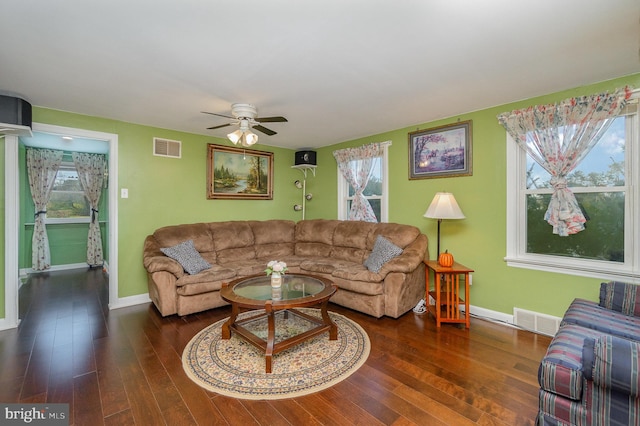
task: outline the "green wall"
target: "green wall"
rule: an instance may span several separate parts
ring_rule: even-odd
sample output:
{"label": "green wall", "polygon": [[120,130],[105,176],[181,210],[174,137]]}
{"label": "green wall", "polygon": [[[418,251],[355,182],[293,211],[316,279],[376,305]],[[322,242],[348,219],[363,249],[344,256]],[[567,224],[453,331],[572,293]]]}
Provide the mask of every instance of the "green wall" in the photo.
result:
{"label": "green wall", "polygon": [[[465,220],[444,221],[441,226],[441,250],[447,249],[454,254],[456,260],[475,270],[470,301],[474,306],[509,314],[517,307],[561,317],[571,301],[576,297],[597,300],[600,280],[510,267],[503,260],[506,254],[506,131],[497,121],[496,117],[499,113],[538,104],[552,103],[570,97],[601,92],[629,85],[640,88],[640,74],[513,103],[342,143],[318,150],[319,165],[323,178],[316,192],[322,194],[331,193],[337,185],[337,172],[332,150],[390,140],[389,157],[390,178],[389,221],[411,224],[420,228],[430,239],[431,259],[436,255],[437,221],[422,217],[435,193],[439,191],[453,192],[466,217]],[[473,120],[473,175],[464,177],[412,180],[408,180],[408,133],[459,121]],[[333,217],[337,209],[337,199],[334,194],[320,209],[314,209],[308,217]]]}
{"label": "green wall", "polygon": [[[389,151],[390,181],[390,221],[416,225],[431,238],[431,252],[435,252],[436,221],[422,217],[436,191],[449,191],[454,193],[467,219],[442,223],[442,248],[451,251],[459,262],[475,269],[470,303],[478,307],[511,314],[514,306],[560,317],[575,296],[596,300],[600,280],[507,267],[503,259],[506,253],[506,147],[506,133],[496,120],[496,114],[518,108],[615,88],[628,84],[640,88],[640,73],[632,76],[439,120],[318,149],[317,175],[307,179],[307,191],[313,193],[313,200],[307,204],[307,218],[335,218],[337,214],[337,168],[331,152],[335,149],[388,140],[393,141]],[[274,200],[206,200],[206,163],[207,143],[230,145],[227,140],[35,107],[32,118],[36,122],[118,134],[118,187],[129,189],[129,199],[118,199],[119,298],[146,293],[146,277],[141,258],[144,238],[158,227],[173,224],[209,221],[279,218],[297,220],[302,216],[291,207],[301,201],[301,192],[292,184],[302,173],[291,168],[295,151],[259,145],[255,149],[274,152]],[[408,180],[408,132],[453,123],[459,120],[473,120],[473,175],[466,177]],[[182,159],[156,157],[152,155],[152,137],[182,140]],[[4,213],[4,172],[0,172],[0,212]],[[4,277],[4,246],[0,250],[0,276]],[[4,288],[0,292],[2,316],[4,308]],[[4,171],[4,149],[2,149],[0,167]],[[0,234],[4,235],[4,224],[1,224]]]}

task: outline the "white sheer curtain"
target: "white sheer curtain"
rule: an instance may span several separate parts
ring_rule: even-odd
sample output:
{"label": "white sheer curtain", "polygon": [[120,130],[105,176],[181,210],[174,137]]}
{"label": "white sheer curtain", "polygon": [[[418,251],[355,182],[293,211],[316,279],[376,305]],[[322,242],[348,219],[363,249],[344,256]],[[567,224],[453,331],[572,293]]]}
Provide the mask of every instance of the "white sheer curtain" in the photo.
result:
{"label": "white sheer curtain", "polygon": [[535,106],[520,110],[516,110],[498,115],[498,120],[521,148],[525,150],[533,159],[551,175],[551,184],[554,190],[544,219],[553,227],[553,233],[563,237],[577,233],[585,229],[586,220],[572,191],[567,188],[567,175],[577,166],[604,134],[616,116],[620,114],[631,94],[631,88],[625,87],[612,94],[606,93],[573,98],[554,104]]}
{"label": "white sheer curtain", "polygon": [[383,155],[383,143],[373,143],[360,147],[343,149],[334,151],[333,154],[338,164],[339,170],[355,192],[349,213],[348,220],[358,220],[372,222],[378,222],[375,214],[369,202],[363,194],[371,175],[372,167],[374,159]]}
{"label": "white sheer curtain", "polygon": [[44,219],[46,213],[46,209],[55,181],[56,175],[62,161],[63,151],[28,148],[26,152],[27,166],[29,184],[35,208],[35,222],[32,240],[32,270],[39,271],[49,269],[51,265],[50,251],[48,238]]}
{"label": "white sheer curtain", "polygon": [[103,187],[105,166],[106,163],[104,154],[96,154],[73,152],[72,157],[78,174],[78,178],[85,195],[90,204],[91,212],[87,245],[87,264],[91,266],[99,266],[103,264],[103,256],[102,241],[98,217],[98,207]]}

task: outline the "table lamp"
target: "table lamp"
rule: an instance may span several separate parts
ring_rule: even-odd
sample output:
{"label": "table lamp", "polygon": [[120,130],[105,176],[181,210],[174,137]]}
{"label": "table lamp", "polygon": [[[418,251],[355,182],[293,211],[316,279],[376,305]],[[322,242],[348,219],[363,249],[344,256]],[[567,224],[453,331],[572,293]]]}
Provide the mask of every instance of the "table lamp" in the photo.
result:
{"label": "table lamp", "polygon": [[465,217],[456,201],[454,196],[452,193],[444,192],[437,192],[424,215],[424,217],[430,218],[438,220],[437,235],[437,253],[436,260],[440,254],[440,225],[443,219],[464,219]]}

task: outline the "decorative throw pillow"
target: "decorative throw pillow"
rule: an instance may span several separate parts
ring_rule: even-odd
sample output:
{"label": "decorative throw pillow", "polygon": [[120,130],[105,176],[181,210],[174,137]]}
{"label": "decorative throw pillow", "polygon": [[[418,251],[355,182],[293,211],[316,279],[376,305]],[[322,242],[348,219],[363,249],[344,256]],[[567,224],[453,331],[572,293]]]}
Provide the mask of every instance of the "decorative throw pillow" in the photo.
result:
{"label": "decorative throw pillow", "polygon": [[638,292],[638,285],[627,283],[611,281],[613,282],[601,283],[599,299],[599,305],[605,308],[617,311],[629,316],[640,316],[640,292]]}
{"label": "decorative throw pillow", "polygon": [[204,260],[194,246],[193,240],[188,240],[171,247],[160,249],[164,254],[179,262],[188,274],[193,275],[212,267],[208,262]]}
{"label": "decorative throw pillow", "polygon": [[370,255],[364,262],[364,264],[371,272],[378,273],[384,264],[390,260],[400,255],[403,251],[403,250],[382,236],[378,235],[375,242],[374,247]]}

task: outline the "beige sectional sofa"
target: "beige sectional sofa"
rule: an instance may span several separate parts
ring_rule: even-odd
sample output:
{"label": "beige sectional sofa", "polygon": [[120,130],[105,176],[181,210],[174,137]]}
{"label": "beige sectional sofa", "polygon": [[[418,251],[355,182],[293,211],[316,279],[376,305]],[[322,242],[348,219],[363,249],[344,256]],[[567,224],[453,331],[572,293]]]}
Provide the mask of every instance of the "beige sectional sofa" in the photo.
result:
{"label": "beige sectional sofa", "polygon": [[[185,315],[225,305],[219,293],[222,284],[240,277],[264,273],[267,261],[278,260],[286,262],[290,273],[303,273],[322,276],[331,279],[339,289],[331,298],[331,302],[377,317],[387,316],[396,318],[410,310],[423,297],[425,289],[425,272],[423,260],[428,258],[427,237],[414,226],[390,223],[374,223],[316,219],[296,222],[287,220],[237,221],[185,224],[160,228],[146,238],[144,245],[143,262],[148,274],[149,296],[162,315]],[[161,250],[190,241],[202,258],[212,266],[195,274],[188,274],[181,264],[164,254]],[[383,264],[378,272],[373,272],[364,265],[373,250],[379,235],[403,250],[402,253]]]}

